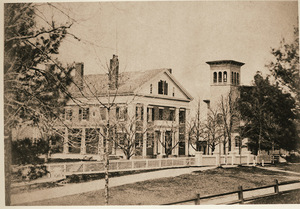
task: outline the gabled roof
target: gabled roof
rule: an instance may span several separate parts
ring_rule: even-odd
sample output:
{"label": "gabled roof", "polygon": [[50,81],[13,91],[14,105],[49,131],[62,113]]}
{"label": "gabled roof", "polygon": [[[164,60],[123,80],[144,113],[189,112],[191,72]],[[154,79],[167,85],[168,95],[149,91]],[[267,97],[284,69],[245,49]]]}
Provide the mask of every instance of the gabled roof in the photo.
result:
{"label": "gabled roof", "polygon": [[[145,83],[150,80],[154,78],[160,74],[165,72],[182,91],[186,94],[189,99],[192,99],[192,97],[179,83],[176,79],[172,76],[167,68],[160,69],[156,69],[143,71],[136,71],[124,72],[119,74],[119,86],[115,93],[118,95],[131,94],[135,94],[138,89]],[[108,91],[108,74],[92,74],[88,75],[83,75],[83,87],[80,92],[79,87],[74,84],[70,85],[70,92],[73,94],[71,95],[80,97],[81,95],[90,96],[105,96]]]}

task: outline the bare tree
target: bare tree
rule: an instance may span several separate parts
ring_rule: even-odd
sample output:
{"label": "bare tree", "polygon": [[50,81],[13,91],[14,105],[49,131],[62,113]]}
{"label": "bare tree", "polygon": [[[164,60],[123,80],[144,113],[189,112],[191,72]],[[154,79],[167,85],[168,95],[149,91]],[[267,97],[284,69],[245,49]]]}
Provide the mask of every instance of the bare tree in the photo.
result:
{"label": "bare tree", "polygon": [[231,90],[226,97],[221,96],[220,105],[220,112],[222,120],[223,138],[223,151],[225,155],[227,155],[226,148],[227,142],[228,144],[228,149],[230,152],[231,148],[232,138],[232,134],[238,125],[239,124],[238,117],[239,112],[238,114],[237,99],[235,94],[234,96],[235,91]]}
{"label": "bare tree", "polygon": [[187,130],[189,138],[189,143],[194,150],[199,151],[199,145],[201,142],[204,136],[204,130],[205,126],[203,122],[201,120],[200,100],[199,98],[197,105],[196,113],[195,117],[191,119],[192,120],[187,123],[188,130]]}
{"label": "bare tree", "polygon": [[217,145],[220,145],[223,134],[221,125],[222,123],[222,118],[221,118],[218,110],[214,110],[210,108],[209,111],[207,118],[207,120],[205,124],[204,135],[207,140],[208,145],[211,149],[211,154],[213,154],[215,149]]}

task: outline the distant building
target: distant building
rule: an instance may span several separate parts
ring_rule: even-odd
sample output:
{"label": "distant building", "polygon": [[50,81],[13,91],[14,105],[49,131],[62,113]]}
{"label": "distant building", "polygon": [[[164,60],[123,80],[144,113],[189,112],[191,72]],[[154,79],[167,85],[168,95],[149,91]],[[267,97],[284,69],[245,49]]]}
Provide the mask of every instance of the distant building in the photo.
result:
{"label": "distant building", "polygon": [[[114,55],[110,61],[109,74],[84,75],[84,67],[83,63],[77,63],[75,68],[74,83],[70,87],[70,92],[73,98],[68,101],[58,127],[64,137],[63,149],[63,153],[84,155],[93,154],[103,154],[103,149],[105,145],[106,127],[108,118],[115,123],[132,124],[137,132],[134,132],[135,142],[134,147],[135,151],[134,156],[147,157],[161,157],[166,155],[167,149],[173,148],[169,155],[181,156],[188,155],[188,140],[186,132],[188,116],[189,116],[189,103],[193,98],[174,77],[171,69],[159,69],[143,71],[125,72],[119,73],[119,63],[118,56]],[[128,133],[116,126],[112,134],[114,138],[111,142],[109,151],[112,156],[125,156],[120,148],[126,142],[122,141],[122,136]],[[109,116],[107,107],[112,104]]]}

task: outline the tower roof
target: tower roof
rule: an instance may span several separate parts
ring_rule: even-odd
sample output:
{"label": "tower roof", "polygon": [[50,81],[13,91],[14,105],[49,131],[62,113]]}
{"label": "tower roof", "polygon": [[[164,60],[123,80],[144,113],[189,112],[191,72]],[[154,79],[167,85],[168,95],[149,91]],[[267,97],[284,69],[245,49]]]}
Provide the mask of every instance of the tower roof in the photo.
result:
{"label": "tower roof", "polygon": [[243,66],[245,63],[240,62],[232,60],[219,60],[215,61],[210,61],[206,62],[207,64],[212,65],[228,64],[236,65],[239,66]]}

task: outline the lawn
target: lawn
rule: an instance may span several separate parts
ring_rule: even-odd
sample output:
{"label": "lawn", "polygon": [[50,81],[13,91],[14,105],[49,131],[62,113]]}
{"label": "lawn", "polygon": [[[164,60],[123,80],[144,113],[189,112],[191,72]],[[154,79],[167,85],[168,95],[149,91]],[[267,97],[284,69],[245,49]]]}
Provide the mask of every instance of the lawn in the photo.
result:
{"label": "lawn", "polygon": [[295,172],[300,173],[300,163],[283,163],[279,164],[274,165],[280,169],[284,170],[291,171]]}
{"label": "lawn", "polygon": [[[188,199],[194,198],[198,192],[203,196],[222,193],[237,190],[238,186],[242,185],[244,189],[273,184],[275,179],[279,179],[279,182],[289,180],[291,179],[279,172],[276,172],[265,170],[255,167],[241,167],[239,168],[215,169],[192,173],[170,178],[164,178],[129,184],[111,188],[110,191],[110,205],[156,205]],[[97,191],[47,200],[36,202],[26,204],[28,205],[104,205],[104,191],[102,190]]]}
{"label": "lawn", "polygon": [[300,204],[300,189],[298,190],[291,191],[287,192],[278,194],[280,195],[272,196],[256,200],[246,204]]}

